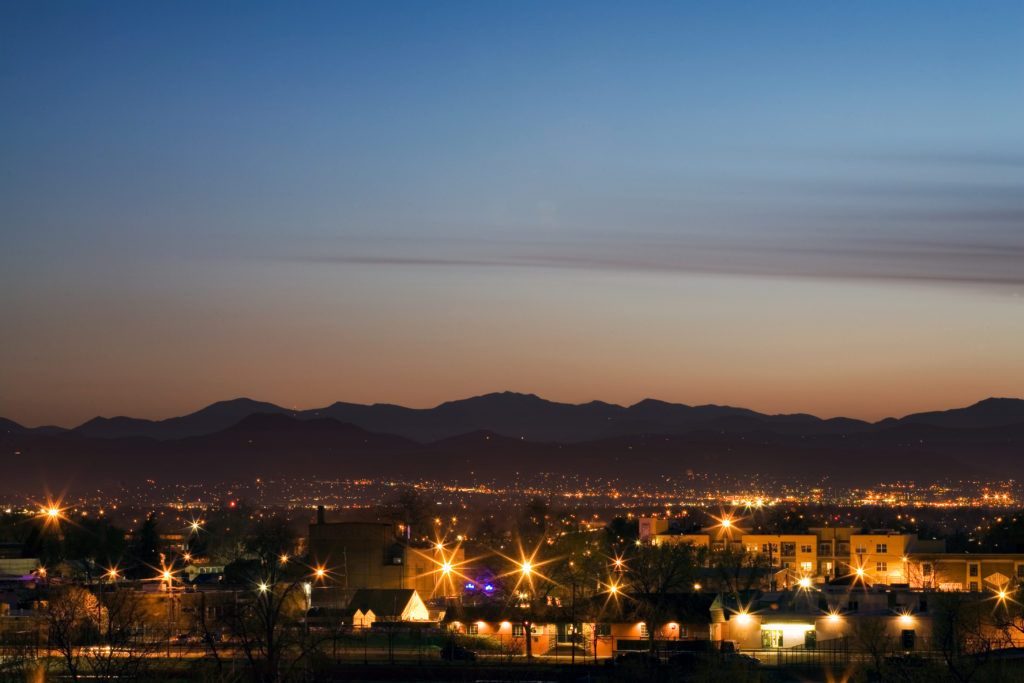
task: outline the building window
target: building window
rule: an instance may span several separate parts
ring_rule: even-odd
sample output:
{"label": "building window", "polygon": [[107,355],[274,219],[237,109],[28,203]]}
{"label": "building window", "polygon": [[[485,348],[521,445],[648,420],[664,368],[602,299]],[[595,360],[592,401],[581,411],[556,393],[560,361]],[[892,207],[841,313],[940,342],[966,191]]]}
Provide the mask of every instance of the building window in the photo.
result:
{"label": "building window", "polygon": [[876,563],[876,572],[880,572],[879,573],[888,571],[887,566],[887,562],[881,561]]}
{"label": "building window", "polygon": [[778,548],[777,544],[773,543],[763,543],[762,546],[762,552],[767,554],[770,553],[778,553]]}
{"label": "building window", "polygon": [[922,573],[926,576],[930,576],[933,570],[932,568],[932,564],[928,563],[921,564],[922,569]]}
{"label": "building window", "polygon": [[859,545],[855,546],[855,554],[865,554],[866,552],[866,545]]}
{"label": "building window", "polygon": [[640,623],[639,626],[640,638],[649,638],[649,632],[646,623]]}
{"label": "building window", "polygon": [[1016,574],[1018,579],[1024,579],[1024,564],[1019,564],[1016,568]]}
{"label": "building window", "polygon": [[979,590],[979,583],[975,581],[971,581],[969,584],[969,588],[970,592],[978,592]]}
{"label": "building window", "polygon": [[809,573],[813,571],[813,562],[801,562],[800,565],[801,571],[805,573]]}
{"label": "building window", "polygon": [[611,625],[608,623],[597,623],[594,627],[594,635],[597,637],[606,637],[611,636]]}
{"label": "building window", "polygon": [[914,630],[910,629],[902,630],[901,635],[901,641],[902,649],[908,651],[913,650],[915,646],[916,635]]}
{"label": "building window", "polygon": [[803,553],[808,553],[808,554],[813,552],[812,547],[812,545],[808,544],[802,544],[800,547],[800,552]]}
{"label": "building window", "polygon": [[819,544],[818,553],[821,556],[831,556],[831,548],[830,544],[822,543],[824,544]]}
{"label": "building window", "polygon": [[847,611],[852,612],[857,612],[859,605],[858,601],[854,600],[850,600],[847,605]]}
{"label": "building window", "polygon": [[785,542],[781,544],[781,554],[784,556],[794,556],[796,544],[791,542]]}
{"label": "building window", "polygon": [[472,623],[467,625],[467,631],[466,629],[467,634],[472,635],[477,635],[479,632],[479,628],[477,623]]}
{"label": "building window", "polygon": [[[524,636],[525,632],[525,629],[522,623],[518,623],[512,625],[512,635],[520,637]],[[530,624],[530,631],[532,635],[537,635],[537,628],[536,624]]]}
{"label": "building window", "polygon": [[887,543],[879,543],[877,544],[876,545],[876,553],[886,553],[888,552],[887,547]]}
{"label": "building window", "polygon": [[979,568],[978,564],[968,564],[968,577],[977,577],[979,574]]}

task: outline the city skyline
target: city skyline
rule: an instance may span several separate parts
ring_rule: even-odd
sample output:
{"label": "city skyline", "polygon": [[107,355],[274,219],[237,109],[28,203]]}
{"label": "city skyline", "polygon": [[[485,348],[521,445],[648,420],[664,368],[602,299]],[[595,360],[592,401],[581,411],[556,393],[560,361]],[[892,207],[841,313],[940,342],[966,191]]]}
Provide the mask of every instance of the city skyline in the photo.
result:
{"label": "city skyline", "polygon": [[1018,3],[861,3],[851,6],[786,3],[769,7],[657,3],[628,8],[612,3],[310,3],[301,7],[113,3],[79,5],[8,3],[0,11],[0,151],[0,415],[25,425],[76,425],[97,415],[165,418],[237,395],[305,408],[343,401],[425,406],[506,389],[571,403],[599,400],[628,405],[646,398],[689,404],[727,404],[764,412],[876,419],[965,406],[988,397],[1018,397],[1024,382],[1024,152],[1020,121],[1024,120],[1024,8]]}

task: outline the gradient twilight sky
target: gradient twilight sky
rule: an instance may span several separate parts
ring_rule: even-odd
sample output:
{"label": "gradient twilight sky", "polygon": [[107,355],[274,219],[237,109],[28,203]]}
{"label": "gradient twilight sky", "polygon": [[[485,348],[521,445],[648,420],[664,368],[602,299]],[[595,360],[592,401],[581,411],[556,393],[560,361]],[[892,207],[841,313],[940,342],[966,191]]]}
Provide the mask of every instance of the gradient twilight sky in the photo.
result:
{"label": "gradient twilight sky", "polygon": [[163,418],[238,395],[311,409],[337,400],[427,405],[506,388],[564,401],[724,403],[765,411],[871,418],[962,406],[989,396],[1024,396],[1024,2],[676,2],[660,3],[536,2],[23,2],[0,4],[0,415],[27,424],[75,425],[97,414]]}

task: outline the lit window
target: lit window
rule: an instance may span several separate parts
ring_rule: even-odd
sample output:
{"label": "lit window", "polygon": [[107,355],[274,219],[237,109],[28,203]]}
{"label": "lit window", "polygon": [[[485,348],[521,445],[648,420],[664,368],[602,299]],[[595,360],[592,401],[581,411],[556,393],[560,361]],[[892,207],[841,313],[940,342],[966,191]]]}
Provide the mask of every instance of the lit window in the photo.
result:
{"label": "lit window", "polygon": [[801,571],[808,573],[813,571],[813,562],[801,562],[800,565]]}
{"label": "lit window", "polygon": [[467,634],[472,635],[476,635],[479,633],[479,629],[478,624],[472,623],[467,625]]}
{"label": "lit window", "polygon": [[646,623],[641,623],[639,628],[640,632],[640,638],[649,638],[649,632]]}

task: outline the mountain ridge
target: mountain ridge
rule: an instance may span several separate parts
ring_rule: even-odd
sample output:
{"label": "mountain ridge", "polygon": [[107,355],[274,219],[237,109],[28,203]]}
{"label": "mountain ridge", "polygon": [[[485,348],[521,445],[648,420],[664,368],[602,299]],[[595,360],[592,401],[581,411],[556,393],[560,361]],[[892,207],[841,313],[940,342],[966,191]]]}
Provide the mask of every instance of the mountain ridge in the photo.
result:
{"label": "mountain ridge", "polygon": [[376,432],[325,415],[310,419],[283,413],[255,413],[215,433],[168,439],[139,436],[95,437],[69,430],[59,434],[0,428],[0,454],[10,465],[0,489],[27,490],[59,477],[80,486],[103,486],[146,479],[195,483],[254,476],[375,477],[396,475],[410,479],[418,478],[514,482],[523,473],[547,473],[615,478],[638,486],[661,477],[684,477],[689,471],[728,475],[740,473],[781,478],[832,477],[849,485],[867,485],[882,480],[908,478],[924,481],[935,477],[1021,477],[1019,455],[1024,449],[1024,422],[994,427],[952,427],[893,420],[873,429],[858,431],[786,432],[775,425],[741,415],[726,416],[678,434],[641,433],[612,435],[580,442],[541,441],[476,429],[430,442],[419,442],[397,434]]}
{"label": "mountain ridge", "polygon": [[[577,404],[549,401],[535,395],[506,391],[443,402],[431,408],[411,408],[389,403],[361,404],[338,401],[320,409],[296,410],[243,397],[214,403],[186,415],[156,421],[125,416],[96,417],[66,431],[88,437],[121,438],[141,436],[166,440],[219,432],[256,413],[290,415],[305,420],[329,417],[370,431],[391,434],[426,443],[477,431],[490,431],[499,435],[536,441],[578,442],[629,434],[679,434],[703,427],[742,431],[768,429],[790,433],[853,433],[883,429],[894,424],[915,423],[961,428],[996,427],[1024,422],[1024,398],[987,398],[966,407],[917,413],[871,422],[845,417],[822,418],[807,413],[769,414],[727,405],[706,404],[693,406],[647,398],[627,406],[598,401]],[[0,417],[0,432],[56,433],[62,430],[52,427],[27,428]]]}

